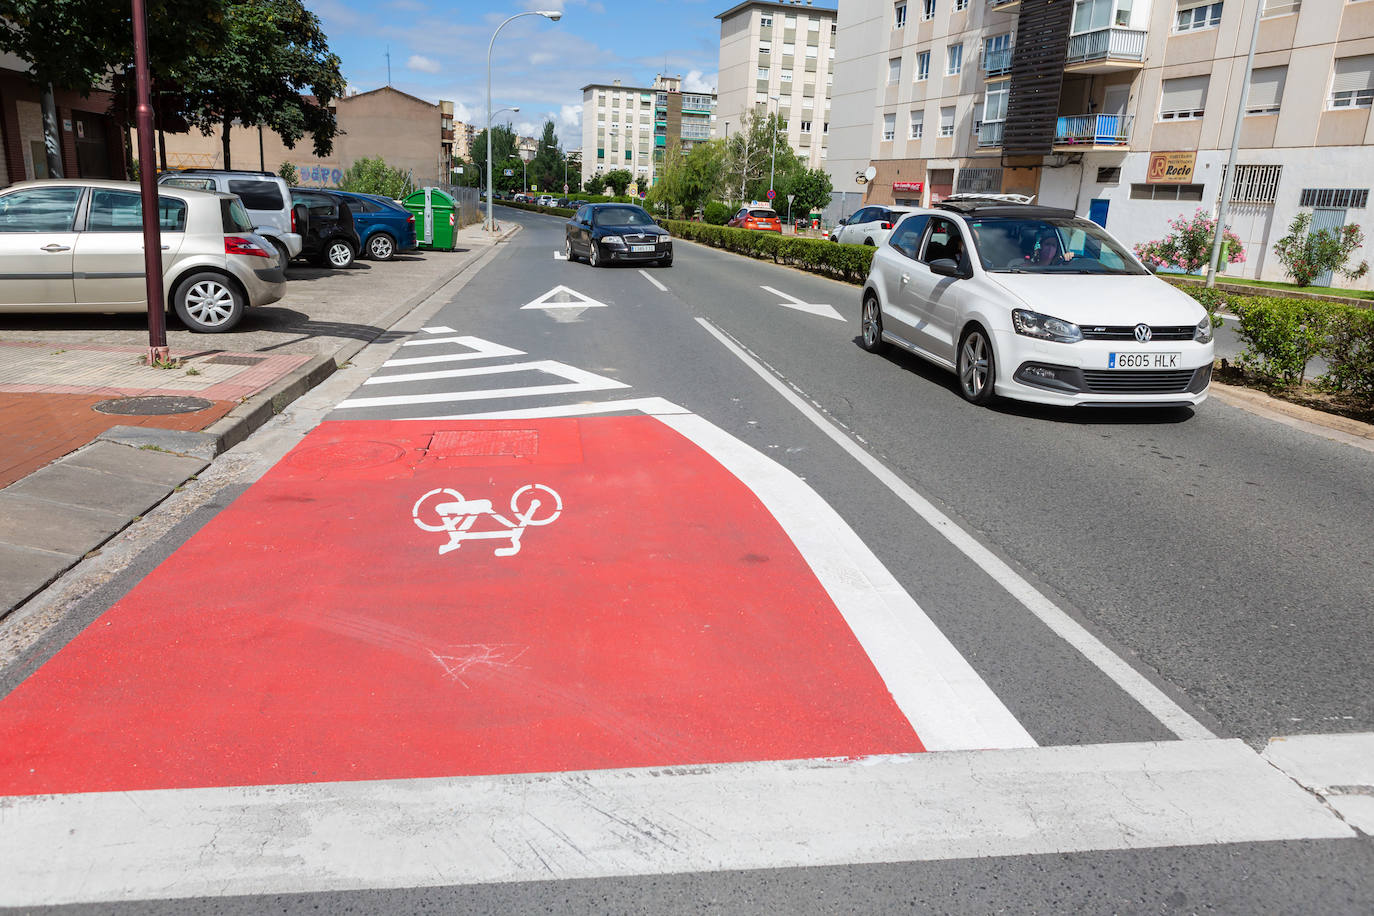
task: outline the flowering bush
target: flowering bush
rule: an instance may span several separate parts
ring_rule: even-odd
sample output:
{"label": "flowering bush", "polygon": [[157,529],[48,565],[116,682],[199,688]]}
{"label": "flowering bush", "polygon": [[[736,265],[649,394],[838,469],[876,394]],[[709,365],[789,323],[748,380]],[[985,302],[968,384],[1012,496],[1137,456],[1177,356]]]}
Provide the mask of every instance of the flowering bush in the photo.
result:
{"label": "flowering bush", "polygon": [[[1133,249],[1136,256],[1149,265],[1179,269],[1187,273],[1194,273],[1210,264],[1211,252],[1217,221],[1203,209],[1198,209],[1190,220],[1180,216],[1170,222],[1171,234],[1159,240],[1137,244]],[[1238,236],[1228,228],[1223,229],[1222,260],[1228,263],[1240,263],[1245,261],[1244,248]]]}
{"label": "flowering bush", "polygon": [[1363,261],[1354,267],[1347,268],[1346,263],[1352,253],[1364,245],[1364,237],[1359,225],[1345,225],[1333,231],[1328,229],[1309,232],[1313,213],[1301,212],[1296,215],[1288,228],[1288,234],[1275,244],[1274,249],[1289,276],[1300,286],[1308,286],[1316,278],[1329,271],[1337,272],[1350,279],[1357,279],[1368,271],[1368,263]]}

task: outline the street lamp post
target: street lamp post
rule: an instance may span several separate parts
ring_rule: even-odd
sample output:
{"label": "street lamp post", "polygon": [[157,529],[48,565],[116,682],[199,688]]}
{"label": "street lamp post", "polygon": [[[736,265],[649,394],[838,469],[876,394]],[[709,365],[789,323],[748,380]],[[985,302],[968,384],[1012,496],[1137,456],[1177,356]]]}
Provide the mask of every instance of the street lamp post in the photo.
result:
{"label": "street lamp post", "polygon": [[1214,288],[1225,230],[1225,224],[1235,182],[1236,161],[1246,107],[1249,88],[1263,10],[1261,5],[1256,8],[1254,23],[1243,76],[1240,85],[1231,147],[1222,179],[1222,190],[1205,283],[1206,288]]}
{"label": "street lamp post", "polygon": [[561,18],[562,12],[557,10],[524,11],[506,19],[495,30],[489,43],[488,58],[487,108],[488,116],[487,147],[487,160],[486,164],[488,193],[486,221],[486,226],[489,233],[494,231],[493,210],[491,190],[492,184],[492,148],[490,123],[492,118],[491,95],[492,54],[496,37],[504,26],[515,19],[529,15],[539,15],[556,22]]}

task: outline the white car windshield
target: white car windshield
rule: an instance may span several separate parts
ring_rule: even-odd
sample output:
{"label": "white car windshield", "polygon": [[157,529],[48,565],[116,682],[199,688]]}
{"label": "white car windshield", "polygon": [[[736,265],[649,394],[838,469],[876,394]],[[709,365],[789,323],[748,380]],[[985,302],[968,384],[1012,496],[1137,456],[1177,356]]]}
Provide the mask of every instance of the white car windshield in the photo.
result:
{"label": "white car windshield", "polygon": [[972,217],[968,221],[983,268],[991,273],[1031,273],[1137,275],[1148,273],[1135,262],[1118,243],[1093,222],[1078,218],[1034,217]]}

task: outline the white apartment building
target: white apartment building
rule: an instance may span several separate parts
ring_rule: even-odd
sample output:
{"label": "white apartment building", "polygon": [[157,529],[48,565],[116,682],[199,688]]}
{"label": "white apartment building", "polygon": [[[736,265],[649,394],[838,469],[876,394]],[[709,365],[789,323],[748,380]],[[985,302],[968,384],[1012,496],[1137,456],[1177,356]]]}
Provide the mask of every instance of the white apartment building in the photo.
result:
{"label": "white apartment building", "polygon": [[[1374,173],[1374,0],[1079,0],[1057,3],[1005,0],[848,0],[840,10],[830,165],[836,188],[856,202],[928,204],[958,190],[1033,193],[1042,204],[1068,207],[1103,224],[1128,244],[1163,237],[1172,218],[1202,209],[1215,215],[1246,74],[1245,61],[1257,15],[1260,31],[1242,121],[1229,221],[1246,246],[1247,261],[1226,268],[1233,275],[1281,281],[1284,272],[1271,248],[1300,209],[1315,209],[1314,226],[1359,223],[1374,237],[1368,196]],[[1374,259],[1374,242],[1368,242],[1358,258]],[[1369,276],[1353,285],[1374,289]]]}
{"label": "white apartment building", "polygon": [[719,103],[715,137],[725,137],[732,125],[737,131],[753,109],[778,112],[786,122],[788,142],[811,168],[826,168],[828,150],[827,131],[830,119],[833,72],[836,50],[836,9],[811,6],[811,1],[790,3],[767,0],[747,0],[715,17],[721,21],[718,91]]}
{"label": "white apartment building", "polygon": [[715,93],[681,92],[681,76],[671,77],[659,74],[650,88],[624,87],[619,79],[607,84],[590,84],[583,87],[582,134],[582,183],[597,173],[623,168],[628,170],[638,179],[642,176],[655,181],[656,165],[663,160],[670,137],[679,140],[685,152],[696,142],[710,139],[716,111]]}

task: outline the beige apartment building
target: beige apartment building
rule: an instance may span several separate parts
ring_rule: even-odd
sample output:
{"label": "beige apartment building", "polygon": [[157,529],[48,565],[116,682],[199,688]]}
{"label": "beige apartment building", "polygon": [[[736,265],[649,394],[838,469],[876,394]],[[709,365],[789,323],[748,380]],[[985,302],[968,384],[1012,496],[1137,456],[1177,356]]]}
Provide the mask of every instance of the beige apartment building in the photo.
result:
{"label": "beige apartment building", "polygon": [[[1228,273],[1282,280],[1282,269],[1271,249],[1299,210],[1314,209],[1316,226],[1360,223],[1374,237],[1367,198],[1374,179],[1374,0],[1073,0],[847,0],[840,11],[830,166],[837,190],[856,202],[929,204],[959,190],[1034,193],[1040,203],[1068,207],[1101,223],[1129,244],[1164,236],[1172,218],[1202,209],[1215,215],[1246,74],[1245,59],[1258,15],[1258,41],[1242,118],[1230,218],[1248,253],[1245,263],[1228,265]],[[1374,259],[1374,243],[1368,243],[1359,257]]]}
{"label": "beige apartment building", "polygon": [[710,139],[717,108],[717,95],[713,93],[681,91],[681,77],[658,74],[650,87],[629,87],[616,80],[609,84],[590,84],[583,87],[582,132],[582,183],[597,173],[627,168],[637,179],[643,178],[651,183],[655,180],[656,167],[663,159],[670,139],[680,142],[685,151],[697,142]]}
{"label": "beige apartment building", "polygon": [[[235,127],[231,132],[231,164],[234,168],[278,171],[285,162],[296,166],[302,186],[333,187],[340,183],[346,170],[356,159],[381,157],[391,166],[411,173],[417,185],[446,183],[453,160],[456,131],[453,102],[431,103],[388,86],[333,101],[339,130],[329,157],[315,157],[311,137],[305,136],[290,150],[275,133],[253,127]],[[224,166],[219,130],[207,136],[193,130],[190,134],[166,134],[168,168],[220,168]]]}
{"label": "beige apartment building", "polygon": [[836,48],[836,10],[801,2],[794,3],[748,0],[716,16],[721,22],[718,89],[718,119],[713,137],[723,137],[746,121],[751,110],[777,111],[787,124],[787,141],[811,168],[827,168],[827,133],[831,110],[831,94]]}

